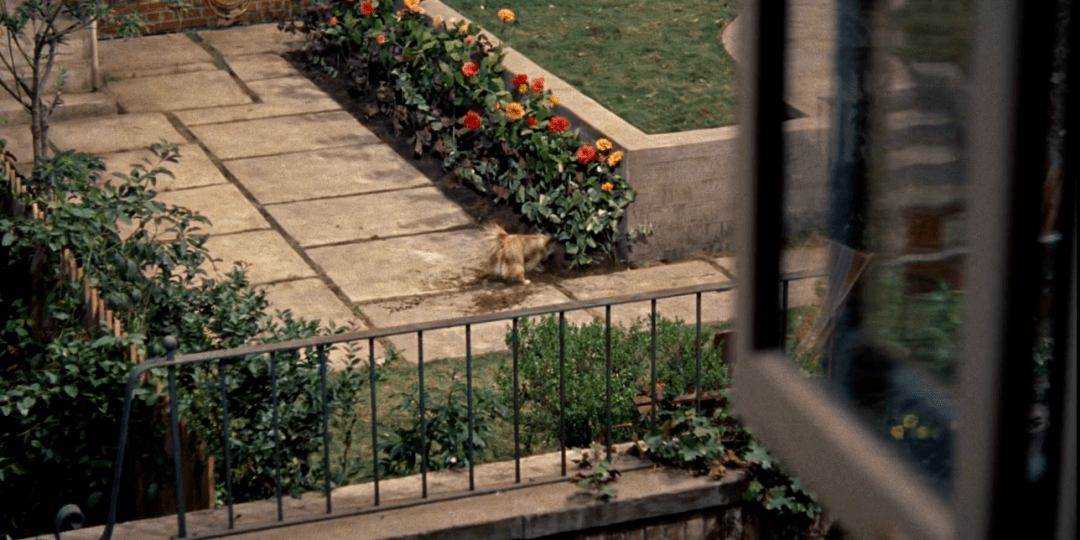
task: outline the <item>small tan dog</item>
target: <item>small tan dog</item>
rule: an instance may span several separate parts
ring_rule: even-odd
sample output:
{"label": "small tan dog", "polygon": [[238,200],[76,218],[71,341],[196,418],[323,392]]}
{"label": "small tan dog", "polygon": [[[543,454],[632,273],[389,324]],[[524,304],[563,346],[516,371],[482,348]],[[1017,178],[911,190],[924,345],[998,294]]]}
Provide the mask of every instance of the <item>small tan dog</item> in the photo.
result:
{"label": "small tan dog", "polygon": [[530,280],[525,277],[525,272],[538,268],[544,259],[555,251],[555,244],[551,236],[544,234],[509,234],[500,226],[494,223],[490,223],[484,226],[487,239],[491,243],[490,264],[490,270],[492,274],[502,279],[510,281],[517,281],[523,284],[529,284]]}

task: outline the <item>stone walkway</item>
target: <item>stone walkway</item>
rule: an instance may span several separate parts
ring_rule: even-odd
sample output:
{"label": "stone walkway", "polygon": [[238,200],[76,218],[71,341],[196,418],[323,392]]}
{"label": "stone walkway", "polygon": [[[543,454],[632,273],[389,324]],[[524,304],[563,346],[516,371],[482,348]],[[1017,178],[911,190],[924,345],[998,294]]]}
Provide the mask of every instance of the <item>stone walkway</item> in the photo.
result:
{"label": "stone walkway", "polygon": [[[246,263],[251,282],[266,291],[273,309],[288,309],[298,316],[364,329],[381,328],[504,309],[526,308],[732,279],[735,268],[732,258],[702,259],[574,279],[537,279],[526,287],[483,280],[481,265],[484,246],[480,225],[419,172],[280,56],[298,45],[298,37],[280,32],[273,24],[197,32],[201,45],[186,35],[174,34],[100,42],[101,65],[121,113],[52,123],[51,140],[57,150],[76,150],[103,155],[109,172],[126,171],[149,155],[146,145],[164,140],[180,145],[182,160],[170,167],[177,177],[158,183],[161,201],[194,209],[210,219],[208,250],[217,261],[210,273],[228,271],[237,261]],[[464,356],[464,329],[450,329],[424,333],[425,359]],[[503,349],[507,322],[478,325],[473,332],[474,353]],[[709,322],[733,318],[734,293],[703,295],[703,318]],[[2,126],[0,134],[23,162],[31,160],[26,126]],[[788,271],[824,268],[822,251],[789,253]],[[694,321],[693,298],[659,301],[661,314]],[[623,324],[648,313],[648,303],[613,308],[613,321]],[[792,306],[815,301],[810,280],[792,287]],[[408,360],[415,361],[416,336],[390,338]],[[570,322],[585,322],[603,311],[568,313]]]}

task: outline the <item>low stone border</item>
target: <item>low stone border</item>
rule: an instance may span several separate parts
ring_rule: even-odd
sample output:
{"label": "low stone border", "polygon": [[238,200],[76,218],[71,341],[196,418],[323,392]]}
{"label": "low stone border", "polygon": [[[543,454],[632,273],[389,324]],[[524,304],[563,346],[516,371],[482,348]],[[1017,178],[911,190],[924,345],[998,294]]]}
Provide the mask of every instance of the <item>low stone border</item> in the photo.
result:
{"label": "low stone border", "polygon": [[[631,261],[684,259],[701,252],[731,252],[736,240],[733,231],[740,207],[737,183],[739,157],[738,126],[733,126],[654,135],[646,134],[510,47],[504,47],[504,77],[508,83],[518,73],[545,77],[545,87],[561,100],[554,110],[569,119],[587,141],[605,136],[626,153],[620,173],[637,192],[637,199],[628,209],[624,223],[625,231],[641,225],[651,225],[653,233],[643,241],[630,246],[620,246],[620,255]],[[787,121],[788,183],[786,229],[792,235],[823,229],[825,217],[827,177],[828,131],[819,119],[806,117]],[[438,0],[424,0],[424,6],[429,18],[469,20]],[[497,37],[484,32],[494,45],[500,43]]]}

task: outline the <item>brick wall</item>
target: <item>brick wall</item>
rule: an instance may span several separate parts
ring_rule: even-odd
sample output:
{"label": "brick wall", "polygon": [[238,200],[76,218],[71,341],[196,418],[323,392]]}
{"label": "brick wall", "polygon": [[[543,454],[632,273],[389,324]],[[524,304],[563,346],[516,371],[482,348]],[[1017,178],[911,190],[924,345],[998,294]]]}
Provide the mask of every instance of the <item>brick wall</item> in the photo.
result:
{"label": "brick wall", "polygon": [[[136,0],[135,4],[119,7],[114,12],[118,14],[139,13],[148,22],[148,28],[143,29],[143,34],[151,34],[169,32],[185,29],[194,29],[220,27],[234,25],[280,21],[289,18],[293,8],[292,0],[187,0],[191,6],[183,11],[181,20],[174,12],[155,0]],[[102,25],[98,31],[104,36],[114,35],[115,29],[108,25]],[[233,10],[227,7],[240,1]],[[306,0],[302,4],[308,5]]]}

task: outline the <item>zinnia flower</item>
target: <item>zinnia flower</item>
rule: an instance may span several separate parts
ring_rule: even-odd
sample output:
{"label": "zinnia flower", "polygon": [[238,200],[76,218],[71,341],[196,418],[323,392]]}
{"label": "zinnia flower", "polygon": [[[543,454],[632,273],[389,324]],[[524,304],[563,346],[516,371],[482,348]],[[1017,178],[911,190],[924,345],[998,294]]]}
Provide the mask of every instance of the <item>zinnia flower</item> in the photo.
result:
{"label": "zinnia flower", "polygon": [[918,419],[917,415],[913,414],[908,414],[903,417],[902,421],[902,425],[906,428],[911,429],[915,428],[918,424]]}
{"label": "zinnia flower", "polygon": [[479,115],[475,112],[471,112],[467,113],[463,119],[463,123],[466,128],[475,130],[480,128],[481,124],[481,119]]}
{"label": "zinnia flower", "polygon": [[550,121],[548,126],[549,130],[559,133],[564,132],[569,128],[569,121],[565,118],[561,116],[554,116]]}
{"label": "zinnia flower", "polygon": [[585,143],[578,151],[576,155],[576,160],[583,164],[586,164],[595,159],[597,155],[593,147]]}
{"label": "zinnia flower", "polygon": [[468,36],[465,38],[465,42],[471,44],[474,40],[473,36]]}
{"label": "zinnia flower", "polygon": [[336,17],[337,16],[334,16],[330,18],[329,23],[331,26],[335,26],[336,25],[338,21]]}
{"label": "zinnia flower", "polygon": [[376,40],[379,45],[380,43],[380,45],[385,43],[385,37],[384,35],[380,35],[376,37]]}
{"label": "zinnia flower", "polygon": [[535,117],[531,116],[527,118],[527,122],[530,126],[535,127],[537,126],[537,121]]}
{"label": "zinnia flower", "polygon": [[520,84],[522,85],[518,85],[518,91],[523,94],[527,92],[527,85],[525,84]]}
{"label": "zinnia flower", "polygon": [[524,107],[519,103],[515,102],[511,102],[506,108],[506,114],[508,118],[515,121],[520,119],[524,117]]}
{"label": "zinnia flower", "polygon": [[596,146],[597,150],[604,152],[609,151],[612,147],[612,143],[608,140],[603,138],[596,141]]}
{"label": "zinnia flower", "polygon": [[901,425],[895,425],[890,430],[890,434],[894,439],[898,440],[902,440],[904,435],[904,427]]}
{"label": "zinnia flower", "polygon": [[412,12],[420,15],[424,15],[426,10],[418,5],[413,7],[409,8]]}
{"label": "zinnia flower", "polygon": [[601,187],[601,190],[607,193],[611,193],[614,187],[613,183],[611,182],[604,182]]}
{"label": "zinnia flower", "polygon": [[544,87],[544,78],[540,77],[532,80],[532,85],[533,93],[539,93],[543,91]]}
{"label": "zinnia flower", "polygon": [[462,33],[466,33],[468,30],[469,24],[465,23],[467,24],[463,24],[459,29],[460,32]]}
{"label": "zinnia flower", "polygon": [[468,62],[463,65],[462,70],[463,75],[467,77],[472,77],[478,74],[478,65],[472,62]]}
{"label": "zinnia flower", "polygon": [[614,151],[609,157],[607,161],[607,165],[613,168],[622,160],[624,156],[623,152],[619,151]]}
{"label": "zinnia flower", "polygon": [[403,4],[405,8],[409,8],[410,9],[419,5],[420,1],[421,0],[403,0]]}
{"label": "zinnia flower", "polygon": [[497,17],[505,22],[510,22],[514,21],[515,17],[514,13],[508,9],[504,8],[497,11]]}
{"label": "zinnia flower", "polygon": [[552,108],[559,104],[559,98],[555,96],[551,96],[549,100],[549,107]]}
{"label": "zinnia flower", "polygon": [[374,13],[374,9],[373,5],[369,2],[363,2],[360,7],[360,10],[363,15],[371,15]]}
{"label": "zinnia flower", "polygon": [[523,74],[519,74],[513,79],[512,84],[514,86],[518,86],[518,87],[527,83],[528,79],[527,75]]}

